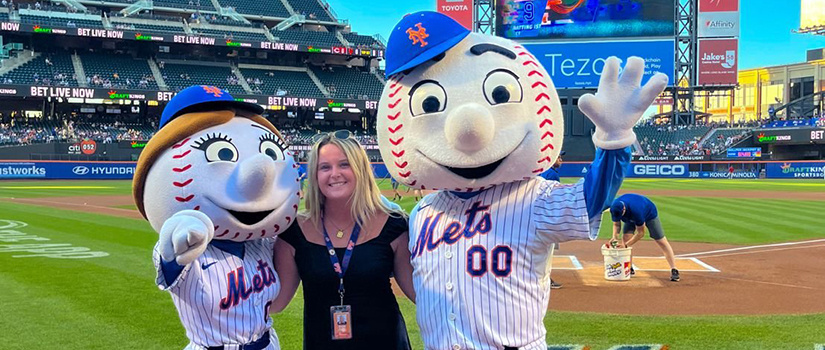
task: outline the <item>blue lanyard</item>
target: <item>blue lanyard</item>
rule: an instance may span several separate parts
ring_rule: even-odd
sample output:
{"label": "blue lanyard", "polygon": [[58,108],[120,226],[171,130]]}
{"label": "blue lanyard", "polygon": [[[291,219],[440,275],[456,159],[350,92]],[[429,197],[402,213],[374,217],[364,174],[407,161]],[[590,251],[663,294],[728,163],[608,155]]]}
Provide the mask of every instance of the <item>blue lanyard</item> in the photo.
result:
{"label": "blue lanyard", "polygon": [[356,223],[353,228],[352,233],[345,251],[342,264],[341,261],[340,263],[330,239],[324,223],[323,216],[322,219],[322,227],[326,246],[330,255],[330,259],[334,270],[339,276],[339,286],[338,290],[341,301],[341,305],[343,305],[344,291],[345,293],[344,284],[344,279],[343,279],[349,265],[350,260],[360,232],[360,226]]}

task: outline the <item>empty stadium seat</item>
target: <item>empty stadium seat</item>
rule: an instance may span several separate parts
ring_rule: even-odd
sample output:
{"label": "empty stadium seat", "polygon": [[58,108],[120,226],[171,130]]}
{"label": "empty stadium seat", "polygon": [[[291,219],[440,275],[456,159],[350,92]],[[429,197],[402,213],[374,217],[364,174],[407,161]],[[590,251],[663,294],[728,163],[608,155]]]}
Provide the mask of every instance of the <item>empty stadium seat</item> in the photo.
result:
{"label": "empty stadium seat", "polygon": [[[44,54],[9,72],[1,77],[7,78],[12,80],[14,84],[24,84],[47,85],[56,86],[60,85],[67,86],[78,86],[75,76],[75,71],[69,53],[61,53],[57,54]],[[56,74],[62,74],[63,79],[55,79]],[[46,63],[47,57],[52,64]],[[44,79],[48,79],[48,84],[43,82]],[[34,81],[37,77],[37,82]]]}
{"label": "empty stadium seat", "polygon": [[[274,70],[251,69],[243,68],[241,71],[245,78],[253,80],[249,85],[253,88],[258,87],[264,95],[275,95],[278,89],[284,90],[287,95],[297,96],[320,97],[324,97],[322,93],[306,72],[301,72]],[[260,85],[254,84],[256,78],[262,83]]]}
{"label": "empty stadium seat", "polygon": [[254,1],[242,0],[219,0],[221,6],[231,6],[239,13],[247,15],[280,17],[285,18],[291,17],[289,12],[280,0],[258,0]]}
{"label": "empty stadium seat", "polygon": [[272,29],[271,33],[282,42],[299,43],[307,45],[332,46],[343,46],[340,40],[337,39],[334,33],[328,32],[309,31],[297,30],[285,30],[281,31]]}
{"label": "empty stadium seat", "polygon": [[[90,78],[97,75],[111,82],[112,86],[116,88],[147,89],[157,90],[159,88],[153,78],[145,80],[146,84],[140,84],[143,77],[154,77],[146,59],[135,59],[131,57],[123,55],[105,54],[107,55],[86,53],[80,55],[86,76]],[[101,85],[93,82],[89,87],[101,87]],[[115,72],[119,77],[114,77]]]}
{"label": "empty stadium seat", "polygon": [[[291,6],[292,6],[296,13],[304,14],[307,18],[307,20],[312,20],[327,21],[332,22],[334,21],[330,16],[325,9],[318,0],[288,0]],[[316,18],[310,18],[314,16]]]}
{"label": "empty stadium seat", "polygon": [[343,67],[335,67],[324,69],[312,66],[312,71],[325,86],[334,86],[334,92],[330,91],[336,98],[348,98],[363,99],[364,94],[370,99],[379,100],[383,85],[374,74],[354,69],[350,69]]}
{"label": "empty stadium seat", "polygon": [[227,81],[227,77],[235,77],[229,66],[215,66],[193,65],[165,63],[165,67],[161,71],[164,76],[164,79],[168,87],[173,90],[179,90],[196,84],[213,85],[223,88],[231,93],[238,93],[242,94],[246,93],[242,86],[238,85],[229,85]]}

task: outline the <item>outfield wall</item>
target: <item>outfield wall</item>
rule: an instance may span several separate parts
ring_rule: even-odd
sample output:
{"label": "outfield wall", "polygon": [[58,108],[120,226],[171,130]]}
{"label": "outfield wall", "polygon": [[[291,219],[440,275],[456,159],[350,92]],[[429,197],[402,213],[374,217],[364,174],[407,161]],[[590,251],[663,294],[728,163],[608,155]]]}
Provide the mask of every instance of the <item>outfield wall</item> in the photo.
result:
{"label": "outfield wall", "polygon": [[[729,178],[728,167],[733,164],[735,170],[733,178],[757,179],[764,172],[765,178],[783,178],[787,179],[800,178],[825,178],[825,161],[803,161],[773,162],[741,161],[739,162],[699,162],[691,163],[669,162],[639,162],[631,164],[628,177],[635,178]],[[136,162],[94,162],[72,161],[34,161],[0,160],[0,179],[132,179]],[[582,177],[589,167],[590,162],[565,162],[559,170],[561,177]],[[388,178],[389,174],[384,163],[371,163],[376,178]],[[307,165],[302,162],[301,171]]]}

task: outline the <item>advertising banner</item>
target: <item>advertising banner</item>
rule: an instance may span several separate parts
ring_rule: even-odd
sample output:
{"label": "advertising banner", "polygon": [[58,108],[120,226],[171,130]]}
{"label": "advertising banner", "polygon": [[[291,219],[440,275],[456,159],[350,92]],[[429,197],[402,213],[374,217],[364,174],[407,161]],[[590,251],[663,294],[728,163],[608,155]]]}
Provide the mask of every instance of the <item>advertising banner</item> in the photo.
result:
{"label": "advertising banner", "polygon": [[696,171],[688,173],[690,178],[722,178],[745,179],[758,179],[758,174],[754,172],[748,171],[738,171],[731,174],[725,171]]}
{"label": "advertising banner", "polygon": [[473,18],[474,8],[472,0],[437,0],[437,11],[450,17],[471,31],[473,30]]}
{"label": "advertising banner", "polygon": [[632,157],[632,161],[650,162],[675,161],[703,161],[710,160],[710,157],[705,155],[687,155],[683,156],[663,155],[644,155],[640,156],[634,155]]}
{"label": "advertising banner", "polygon": [[669,0],[583,1],[579,0],[496,0],[496,35],[513,39],[556,39],[561,38],[584,39],[588,38],[671,37],[675,35],[675,1]]}
{"label": "advertising banner", "polygon": [[131,179],[134,174],[136,163],[120,162],[6,162],[0,164],[0,179]]}
{"label": "advertising banner", "polygon": [[825,162],[788,162],[786,163],[770,163],[766,164],[766,176],[769,178],[818,178],[822,179],[825,178]]}
{"label": "advertising banner", "polygon": [[739,12],[700,12],[697,27],[699,37],[738,37],[740,32]]}
{"label": "advertising banner", "polygon": [[760,129],[754,132],[754,138],[758,144],[800,144],[821,143],[825,143],[825,128],[797,128],[793,129]]}
{"label": "advertising banner", "polygon": [[689,177],[688,164],[665,164],[645,163],[643,164],[632,164],[629,173],[625,175],[628,177],[651,178],[684,178]]}
{"label": "advertising banner", "polygon": [[0,22],[0,31],[17,32],[28,32],[49,35],[62,35],[108,39],[144,41],[163,43],[172,43],[194,45],[251,48],[266,50],[337,54],[351,56],[384,57],[384,50],[363,49],[340,46],[327,46],[307,45],[282,41],[274,42],[267,41],[259,42],[249,42],[230,39],[221,39],[214,37],[186,35],[182,33],[178,35],[169,33],[148,33],[126,30],[110,30],[98,28],[85,28],[53,27],[48,25],[28,24],[9,22]]}
{"label": "advertising banner", "polygon": [[624,61],[631,56],[642,57],[646,63],[642,85],[655,73],[660,72],[666,74],[669,79],[669,85],[673,85],[674,63],[674,40],[660,40],[658,41],[586,42],[550,43],[524,43],[524,47],[536,57],[552,77],[553,82],[556,88],[596,88],[598,84],[606,59],[611,56],[616,56]]}
{"label": "advertising banner", "polygon": [[738,39],[700,39],[698,46],[698,85],[736,85],[738,80]]}
{"label": "advertising banner", "polygon": [[[96,88],[40,86],[16,85],[0,85],[0,96],[11,96],[53,98],[79,98],[113,100],[133,100],[167,102],[174,97],[176,93],[169,91],[123,90]],[[269,96],[255,95],[233,94],[236,100],[268,106],[284,107],[331,108],[356,108],[364,110],[377,110],[378,100],[359,100],[294,96]]]}
{"label": "advertising banner", "polygon": [[759,147],[753,147],[751,148],[731,148],[727,149],[727,158],[762,158],[762,149]]}

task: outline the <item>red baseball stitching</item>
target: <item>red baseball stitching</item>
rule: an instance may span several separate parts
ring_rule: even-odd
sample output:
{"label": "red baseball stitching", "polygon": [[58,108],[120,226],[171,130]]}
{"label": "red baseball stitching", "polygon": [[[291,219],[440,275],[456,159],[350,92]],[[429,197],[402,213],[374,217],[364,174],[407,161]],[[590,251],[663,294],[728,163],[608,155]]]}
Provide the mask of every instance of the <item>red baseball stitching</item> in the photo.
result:
{"label": "red baseball stitching", "polygon": [[173,181],[173,185],[174,185],[177,187],[184,187],[190,184],[193,180],[192,178],[189,179],[183,182],[179,182]]}
{"label": "red baseball stitching", "polygon": [[545,170],[543,168],[539,168],[532,171],[535,174],[541,173]]}
{"label": "red baseball stitching", "polygon": [[[403,90],[403,86],[396,88],[406,76],[402,72],[390,78],[395,80],[390,87],[390,90],[397,89],[387,94],[389,98],[393,98]],[[405,169],[409,164],[406,160],[402,159],[406,152],[404,149],[397,150],[392,148],[391,153],[396,159],[392,162],[400,169]],[[390,110],[387,116],[388,120],[393,121],[399,118],[402,113],[402,111],[395,109],[399,106],[402,99],[397,100],[386,105]],[[398,175],[402,178],[412,180],[406,185],[413,186],[417,183],[416,179],[409,178],[411,174],[411,171],[403,172],[398,171]],[[388,125],[388,131],[392,134],[396,134],[403,126],[403,122],[396,125]],[[393,146],[400,146],[404,140],[404,136],[396,139],[388,137],[388,139]],[[422,184],[422,190],[424,187]]]}
{"label": "red baseball stitching", "polygon": [[274,226],[274,233],[276,233],[280,230],[280,226],[276,224]]}
{"label": "red baseball stitching", "polygon": [[253,232],[250,232],[246,238],[248,240],[250,239],[253,234]]}
{"label": "red baseball stitching", "polygon": [[547,94],[542,92],[536,97],[535,101],[537,102],[542,98],[546,98],[544,99],[550,100],[550,98]]}
{"label": "red baseball stitching", "polygon": [[186,139],[177,144],[173,145],[172,149],[176,149],[181,147],[190,140],[190,138],[186,138]]}
{"label": "red baseball stitching", "polygon": [[176,196],[175,199],[180,202],[187,202],[191,200],[194,196],[194,194],[191,194],[185,197],[182,197]]}
{"label": "red baseball stitching", "polygon": [[398,124],[396,128],[388,127],[388,129],[391,133],[395,133],[403,127],[403,124]]}
{"label": "red baseball stitching", "polygon": [[[548,85],[539,79],[545,78],[544,74],[533,68],[528,74],[528,78],[538,74],[535,81],[531,84],[531,88],[535,90],[538,89],[535,101],[538,102],[544,99],[548,101],[552,100],[547,92]],[[541,149],[542,154],[549,148],[554,151],[555,147],[552,143],[554,136],[552,132],[545,130],[540,139],[543,142],[545,142]],[[535,58],[528,51],[520,51],[517,55],[521,58],[528,57],[533,60],[524,60],[522,63],[523,66],[527,66],[531,64],[537,68],[539,66],[534,62]],[[539,127],[540,131],[545,127],[553,127],[553,121],[549,118],[542,118],[539,122]],[[536,113],[537,116],[541,115],[546,112],[548,113],[552,113],[552,109],[548,105],[541,103]],[[539,164],[545,161],[550,162],[550,157],[546,157],[538,161]],[[533,173],[543,171],[543,168],[539,169],[535,169]],[[517,49],[523,49],[517,45],[513,47]]]}
{"label": "red baseball stitching", "polygon": [[266,235],[266,231],[265,229],[261,231],[261,237],[264,237]]}
{"label": "red baseball stitching", "polygon": [[190,169],[191,168],[191,164],[189,164],[181,168],[173,168],[172,170],[175,172],[184,172]]}
{"label": "red baseball stitching", "polygon": [[222,234],[214,236],[217,237],[222,237],[226,235],[226,233],[227,235],[229,231],[227,228]]}
{"label": "red baseball stitching", "polygon": [[236,232],[236,234],[231,238],[233,239],[237,238],[240,234],[240,232]]}
{"label": "red baseball stitching", "polygon": [[180,159],[186,156],[191,153],[191,149],[181,154],[173,155],[173,159]]}

